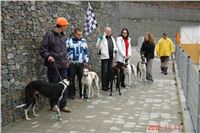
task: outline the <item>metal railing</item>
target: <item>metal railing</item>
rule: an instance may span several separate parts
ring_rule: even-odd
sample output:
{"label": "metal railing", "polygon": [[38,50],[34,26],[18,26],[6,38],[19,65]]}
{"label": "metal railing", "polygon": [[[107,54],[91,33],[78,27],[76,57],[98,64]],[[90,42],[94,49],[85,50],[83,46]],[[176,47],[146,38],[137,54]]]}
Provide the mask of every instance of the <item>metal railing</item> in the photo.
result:
{"label": "metal railing", "polygon": [[178,46],[180,45],[175,45],[176,49],[176,53],[175,54],[176,58],[176,62],[178,71],[178,75],[180,79],[182,89],[183,89],[186,100],[186,106],[190,113],[191,118],[193,123],[194,129],[194,130],[196,133],[200,133],[200,71],[198,65],[193,63],[189,56],[187,56],[185,52]]}

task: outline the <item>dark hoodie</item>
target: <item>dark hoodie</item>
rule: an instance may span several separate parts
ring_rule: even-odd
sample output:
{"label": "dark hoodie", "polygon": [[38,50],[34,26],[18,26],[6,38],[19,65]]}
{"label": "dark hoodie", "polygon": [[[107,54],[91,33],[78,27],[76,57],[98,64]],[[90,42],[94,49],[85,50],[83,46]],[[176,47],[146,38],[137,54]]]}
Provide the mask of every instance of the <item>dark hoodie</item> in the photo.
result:
{"label": "dark hoodie", "polygon": [[67,54],[66,40],[64,36],[64,32],[60,33],[55,32],[55,30],[51,30],[46,33],[44,38],[42,42],[41,41],[40,54],[44,59],[45,61],[45,65],[49,67],[55,67],[52,65],[54,64],[47,61],[48,57],[51,56],[54,58],[56,66],[59,68],[67,68],[68,65]]}

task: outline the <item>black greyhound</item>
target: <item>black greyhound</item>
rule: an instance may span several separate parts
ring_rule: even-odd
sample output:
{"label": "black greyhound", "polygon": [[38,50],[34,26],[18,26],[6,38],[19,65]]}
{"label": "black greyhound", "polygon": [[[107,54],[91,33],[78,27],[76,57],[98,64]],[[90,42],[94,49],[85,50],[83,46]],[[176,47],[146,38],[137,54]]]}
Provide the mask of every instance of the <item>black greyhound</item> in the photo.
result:
{"label": "black greyhound", "polygon": [[64,79],[58,83],[49,83],[45,81],[41,81],[39,80],[30,82],[26,87],[25,90],[25,103],[21,105],[17,106],[16,107],[16,108],[20,108],[25,106],[25,110],[24,111],[26,120],[31,120],[28,116],[28,111],[31,106],[33,107],[33,114],[34,116],[38,116],[35,112],[35,107],[37,98],[39,93],[46,97],[50,99],[50,103],[52,108],[53,109],[57,112],[59,119],[60,120],[61,120],[60,115],[60,110],[58,106],[59,102],[62,98],[65,91],[67,90],[70,83],[67,79]]}
{"label": "black greyhound", "polygon": [[125,67],[127,67],[126,64],[120,62],[116,62],[116,65],[115,66],[111,68],[109,76],[109,82],[110,96],[112,96],[113,88],[113,82],[114,82],[116,86],[116,90],[118,90],[120,96],[121,94],[122,96],[121,91],[120,85],[121,87],[120,80],[120,71]]}

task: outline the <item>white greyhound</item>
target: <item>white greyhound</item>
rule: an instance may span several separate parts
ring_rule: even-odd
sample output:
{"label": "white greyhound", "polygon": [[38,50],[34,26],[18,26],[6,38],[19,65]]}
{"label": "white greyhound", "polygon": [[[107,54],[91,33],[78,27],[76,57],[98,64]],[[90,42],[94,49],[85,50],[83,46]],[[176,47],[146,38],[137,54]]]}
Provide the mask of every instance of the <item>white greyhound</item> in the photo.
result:
{"label": "white greyhound", "polygon": [[81,81],[82,85],[82,90],[81,95],[82,93],[82,98],[84,98],[83,94],[84,92],[84,88],[85,86],[88,87],[88,97],[89,99],[91,95],[92,98],[94,94],[94,88],[93,90],[92,83],[94,79],[97,89],[98,93],[97,91],[97,96],[99,96],[99,89],[100,91],[99,83],[99,79],[98,75],[94,72],[90,71],[86,68],[84,68],[83,71],[83,76]]}

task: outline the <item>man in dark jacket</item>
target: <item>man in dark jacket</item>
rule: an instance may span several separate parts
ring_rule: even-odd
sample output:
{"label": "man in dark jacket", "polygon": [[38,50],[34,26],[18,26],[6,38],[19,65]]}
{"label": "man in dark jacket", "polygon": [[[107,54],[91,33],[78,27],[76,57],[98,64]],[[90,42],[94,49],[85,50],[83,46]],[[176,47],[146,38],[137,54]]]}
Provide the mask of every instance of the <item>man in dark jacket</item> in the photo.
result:
{"label": "man in dark jacket", "polygon": [[[65,18],[61,17],[56,20],[56,24],[55,28],[51,30],[46,33],[44,38],[41,44],[40,51],[41,56],[44,58],[45,62],[45,66],[47,66],[47,76],[50,83],[57,83],[62,79],[60,79],[55,67],[56,66],[61,77],[63,79],[67,78],[67,69],[68,65],[67,56],[67,50],[65,42],[64,31],[67,27],[68,26],[68,22]],[[65,105],[67,105],[67,101],[66,96],[67,98],[67,92],[65,92],[59,104],[60,109],[65,112],[71,112],[71,110]],[[52,101],[50,101],[50,105],[52,110],[54,111],[54,107],[52,107]]]}

